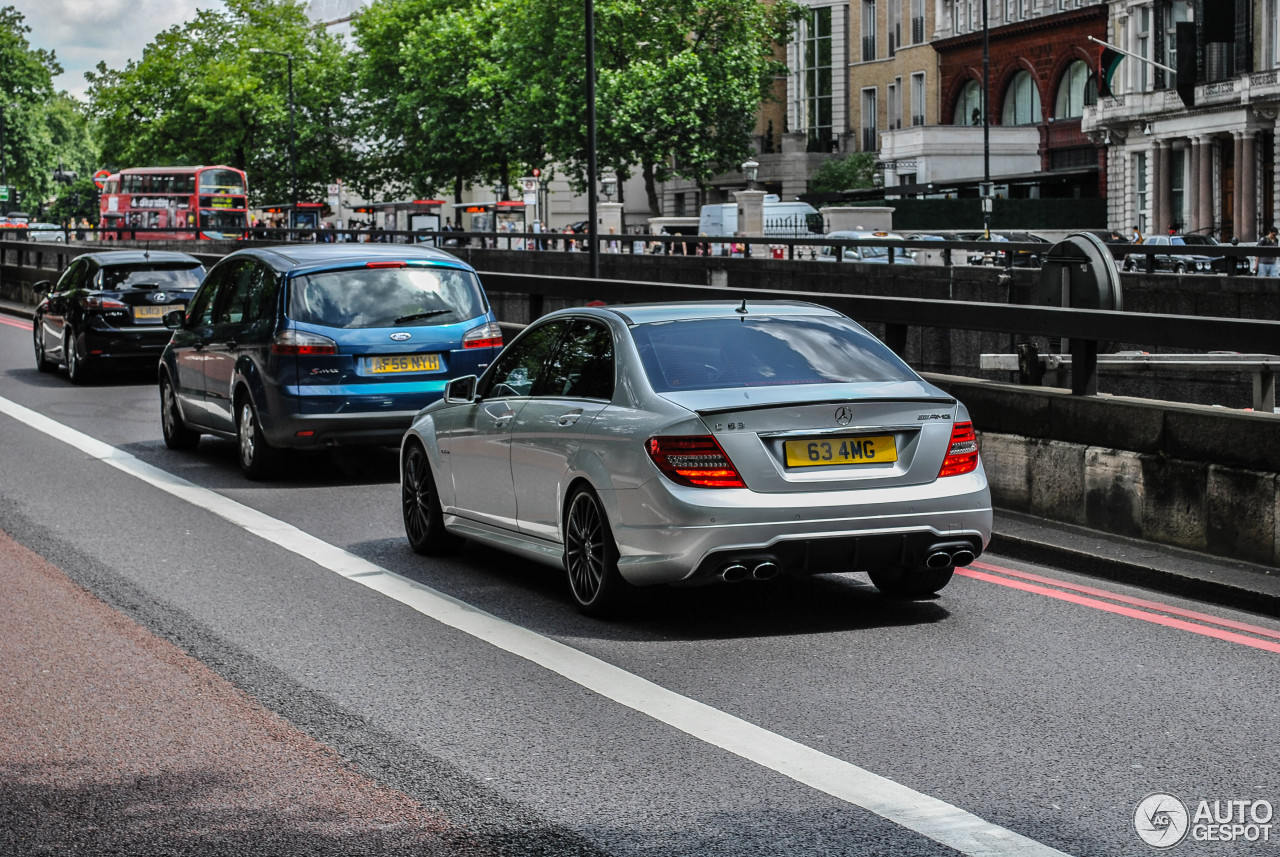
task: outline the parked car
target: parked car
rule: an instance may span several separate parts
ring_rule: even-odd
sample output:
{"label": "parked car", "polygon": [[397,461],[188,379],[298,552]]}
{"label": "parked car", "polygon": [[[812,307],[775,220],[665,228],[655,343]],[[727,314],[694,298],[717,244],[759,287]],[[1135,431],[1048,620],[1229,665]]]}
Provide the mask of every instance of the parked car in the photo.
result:
{"label": "parked car", "polygon": [[[1192,245],[1185,239],[1190,238],[1200,239],[1208,236],[1156,235],[1145,238],[1141,244],[1135,246],[1144,249],[1155,247],[1165,248],[1163,252],[1154,255],[1154,269],[1159,272],[1186,273],[1201,273],[1205,274],[1213,272],[1213,258],[1195,250],[1190,250],[1188,246],[1204,246],[1203,244]],[[1142,253],[1131,253],[1126,260],[1126,269],[1144,272],[1148,270],[1148,256]]]}
{"label": "parked car", "polygon": [[[1046,245],[1041,249],[1009,251],[1001,250],[996,260],[996,264],[1017,267],[1039,268],[1050,245],[1049,240],[1034,233],[1002,231],[998,234],[1001,240],[1012,243]],[[1006,261],[1006,253],[1012,253],[1012,261]]]}
{"label": "parked car", "polygon": [[[838,231],[825,234],[824,239],[877,240],[882,240],[886,243],[875,245],[849,246],[843,247],[843,259],[847,262],[860,262],[876,264],[914,264],[912,251],[907,248],[895,248],[892,259],[890,259],[888,242],[905,240],[901,235],[880,231],[875,232],[861,231]],[[819,250],[817,261],[837,261],[836,246],[824,245]]]}
{"label": "parked car", "polygon": [[396,446],[417,411],[440,397],[449,378],[483,372],[502,348],[502,334],[474,268],[449,253],[423,245],[300,244],[235,251],[214,266],[186,312],[171,312],[164,321],[174,335],[160,358],[159,383],[163,436],[170,449],[193,449],[203,434],[238,440],[240,467],[250,479],[269,477],[283,450],[374,444]]}
{"label": "parked car", "polygon": [[98,372],[114,368],[152,367],[171,336],[162,321],[165,313],[185,307],[204,278],[205,269],[198,258],[179,252],[118,250],[89,253],[74,257],[55,283],[43,281],[34,284],[39,301],[32,320],[36,369],[47,373],[64,364],[71,382],[82,385]]}
{"label": "parked car", "polygon": [[[1217,255],[1209,248],[1221,246],[1221,243],[1211,236],[1202,234],[1188,234],[1181,236],[1184,244],[1191,247],[1204,248],[1201,252],[1210,259],[1210,270],[1215,273],[1227,274],[1233,265],[1235,275],[1247,275],[1251,273],[1251,263],[1247,256],[1228,257],[1224,255]],[[1235,246],[1239,246],[1238,241]]]}
{"label": "parked car", "polygon": [[67,234],[63,227],[53,223],[37,222],[27,223],[27,240],[46,242],[65,243],[67,239]]}
{"label": "parked car", "polygon": [[589,614],[605,614],[626,602],[632,585],[714,583],[863,570],[886,595],[912,598],[936,593],[989,543],[992,517],[989,491],[968,411],[956,399],[923,379],[867,330],[833,310],[808,303],[743,301],[566,309],[548,315],[524,330],[483,374],[450,381],[444,397],[417,415],[401,446],[402,518],[409,543],[419,554],[445,553],[467,538],[564,570],[576,605]]}

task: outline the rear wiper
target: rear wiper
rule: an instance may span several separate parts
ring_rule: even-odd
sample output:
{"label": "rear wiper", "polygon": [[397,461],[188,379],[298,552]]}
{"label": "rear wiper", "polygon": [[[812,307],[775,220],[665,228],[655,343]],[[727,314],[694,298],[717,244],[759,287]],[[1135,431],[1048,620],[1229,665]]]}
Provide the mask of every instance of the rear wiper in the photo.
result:
{"label": "rear wiper", "polygon": [[394,321],[395,325],[431,317],[452,312],[454,310],[445,308],[447,309],[440,309],[430,310],[398,317]]}

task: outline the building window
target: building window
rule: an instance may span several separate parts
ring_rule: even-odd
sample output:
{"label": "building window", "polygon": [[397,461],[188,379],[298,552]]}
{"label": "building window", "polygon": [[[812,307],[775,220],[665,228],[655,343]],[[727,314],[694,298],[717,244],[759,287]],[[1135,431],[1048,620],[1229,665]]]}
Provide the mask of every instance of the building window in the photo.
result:
{"label": "building window", "polygon": [[[1151,7],[1140,7],[1136,12],[1136,24],[1133,49],[1134,53],[1143,58],[1151,59]],[[1151,92],[1152,80],[1150,64],[1143,62],[1133,62],[1131,65],[1135,92]]]}
{"label": "building window", "polygon": [[979,82],[975,80],[969,80],[963,87],[957,101],[953,121],[954,125],[977,126],[983,125],[983,117],[981,88]]}
{"label": "building window", "polygon": [[1187,167],[1187,153],[1185,149],[1178,148],[1170,150],[1171,209],[1170,215],[1179,231],[1182,231],[1183,226],[1186,222],[1185,211],[1185,175]]}
{"label": "building window", "polygon": [[921,126],[925,124],[925,75],[922,71],[912,74],[911,81],[911,98],[912,126]]}
{"label": "building window", "polygon": [[901,78],[899,77],[889,84],[887,89],[888,103],[888,119],[887,130],[894,130],[902,128],[902,101]]}
{"label": "building window", "polygon": [[1134,201],[1136,212],[1135,217],[1139,232],[1145,235],[1149,231],[1148,226],[1147,206],[1148,202],[1147,177],[1146,167],[1147,161],[1145,153],[1136,153],[1133,158],[1134,182],[1135,197]]}
{"label": "building window", "polygon": [[1005,23],[1010,23],[1019,19],[1020,0],[1005,0],[1004,7],[1004,17]]}
{"label": "building window", "polygon": [[862,27],[861,31],[862,39],[862,61],[871,61],[876,59],[876,4],[874,0],[863,0],[862,7]]}
{"label": "building window", "polygon": [[925,40],[924,23],[925,19],[924,4],[924,0],[911,0],[911,38],[913,44],[923,44]]}
{"label": "building window", "polygon": [[1262,35],[1263,47],[1263,68],[1270,68],[1280,67],[1280,0],[1267,0],[1266,9],[1263,20],[1267,22],[1264,26],[1264,31]]}
{"label": "building window", "polygon": [[888,0],[887,5],[888,56],[892,57],[896,55],[897,50],[902,41],[901,35],[901,6],[902,0]]}
{"label": "building window", "polygon": [[1003,125],[1028,125],[1040,123],[1042,116],[1041,106],[1038,89],[1030,73],[1024,70],[1017,73],[1006,91],[1003,105],[1001,121]]}
{"label": "building window", "polygon": [[1082,116],[1084,105],[1096,102],[1096,84],[1094,76],[1085,61],[1076,61],[1070,65],[1060,81],[1057,94],[1054,114],[1056,118],[1078,118]]}
{"label": "building window", "polygon": [[868,88],[861,91],[861,116],[862,150],[872,152],[878,151],[878,122],[877,113],[878,109],[877,88]]}
{"label": "building window", "polygon": [[802,79],[804,97],[801,122],[807,136],[807,152],[830,152],[835,150],[834,123],[834,84],[832,22],[832,8],[826,7],[811,10],[805,21],[803,30]]}
{"label": "building window", "polygon": [[1175,0],[1163,8],[1165,36],[1164,41],[1166,57],[1165,64],[1173,68],[1177,68],[1177,42],[1176,31],[1178,22],[1187,22],[1192,20],[1189,0]]}

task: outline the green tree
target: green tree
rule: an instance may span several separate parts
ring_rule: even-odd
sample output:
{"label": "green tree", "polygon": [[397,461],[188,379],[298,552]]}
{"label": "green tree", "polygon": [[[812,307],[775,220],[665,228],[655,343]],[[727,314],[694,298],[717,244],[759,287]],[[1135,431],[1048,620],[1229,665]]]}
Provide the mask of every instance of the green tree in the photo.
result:
{"label": "green tree", "polygon": [[876,154],[872,152],[856,152],[841,158],[834,158],[824,162],[811,176],[808,183],[808,190],[812,193],[834,193],[846,190],[872,187],[875,170]]}
{"label": "green tree", "polygon": [[[776,47],[789,39],[799,8],[788,0],[767,4],[752,0],[596,0],[597,146],[601,166],[627,176],[637,169],[644,175],[650,211],[661,214],[656,185],[677,175],[700,182],[750,154],[750,138],[759,106],[771,96],[773,79],[786,69],[775,59]],[[526,85],[528,96],[523,108],[528,122],[543,121],[550,157],[565,164],[578,187],[584,186],[587,165],[584,56],[585,18],[580,0],[511,0],[520,13],[506,20],[507,42],[514,47],[511,74]]]}
{"label": "green tree", "polygon": [[313,27],[300,0],[226,0],[225,10],[200,10],[192,20],[160,33],[144,50],[142,59],[115,71],[102,64],[87,76],[91,106],[106,162],[113,167],[191,164],[225,164],[248,170],[251,195],[256,204],[286,202],[291,194],[289,89],[286,58],[269,53],[252,53],[251,48],[293,56],[294,147],[300,200],[317,199],[325,183],[353,172],[350,59],[339,40]]}
{"label": "green tree", "polygon": [[31,30],[25,23],[25,17],[12,6],[0,7],[0,110],[3,114],[4,140],[0,158],[6,183],[17,188],[24,207],[35,208],[29,203],[42,201],[52,190],[52,173],[56,165],[56,155],[46,119],[46,105],[54,96],[52,78],[63,71],[52,52],[31,48],[26,36]]}
{"label": "green tree", "polygon": [[368,195],[378,190],[429,195],[449,187],[458,202],[465,187],[479,183],[510,184],[515,167],[540,164],[543,156],[536,124],[522,124],[519,103],[527,96],[525,84],[510,74],[502,31],[516,4],[506,0],[381,0],[371,5],[354,24],[359,53],[359,87],[364,97],[364,133],[369,155],[363,188]]}

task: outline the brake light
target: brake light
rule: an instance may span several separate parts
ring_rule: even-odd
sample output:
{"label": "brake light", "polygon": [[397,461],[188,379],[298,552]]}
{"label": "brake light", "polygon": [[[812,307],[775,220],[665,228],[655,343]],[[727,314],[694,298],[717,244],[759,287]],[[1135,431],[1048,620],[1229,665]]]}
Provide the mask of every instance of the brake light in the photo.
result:
{"label": "brake light", "polygon": [[948,451],[937,478],[964,474],[971,472],[977,468],[979,459],[978,443],[971,422],[954,423],[950,439]]}
{"label": "brake light", "polygon": [[88,295],[81,299],[82,307],[86,309],[98,310],[101,309],[122,309],[126,308],[126,304],[116,299],[107,297],[100,295]]}
{"label": "brake light", "polygon": [[664,475],[678,484],[696,487],[721,488],[746,487],[734,465],[713,436],[660,436],[650,438],[646,443],[646,450],[655,464]]}
{"label": "brake light", "polygon": [[400,268],[407,267],[407,262],[403,261],[371,261],[365,264],[367,268]]}
{"label": "brake light", "polygon": [[274,338],[271,348],[272,354],[305,356],[320,355],[332,355],[337,353],[337,346],[335,341],[326,337],[312,333],[290,329],[281,332]]}
{"label": "brake light", "polygon": [[503,344],[502,330],[496,322],[488,322],[469,331],[463,337],[463,348],[477,348],[486,347],[501,348]]}

